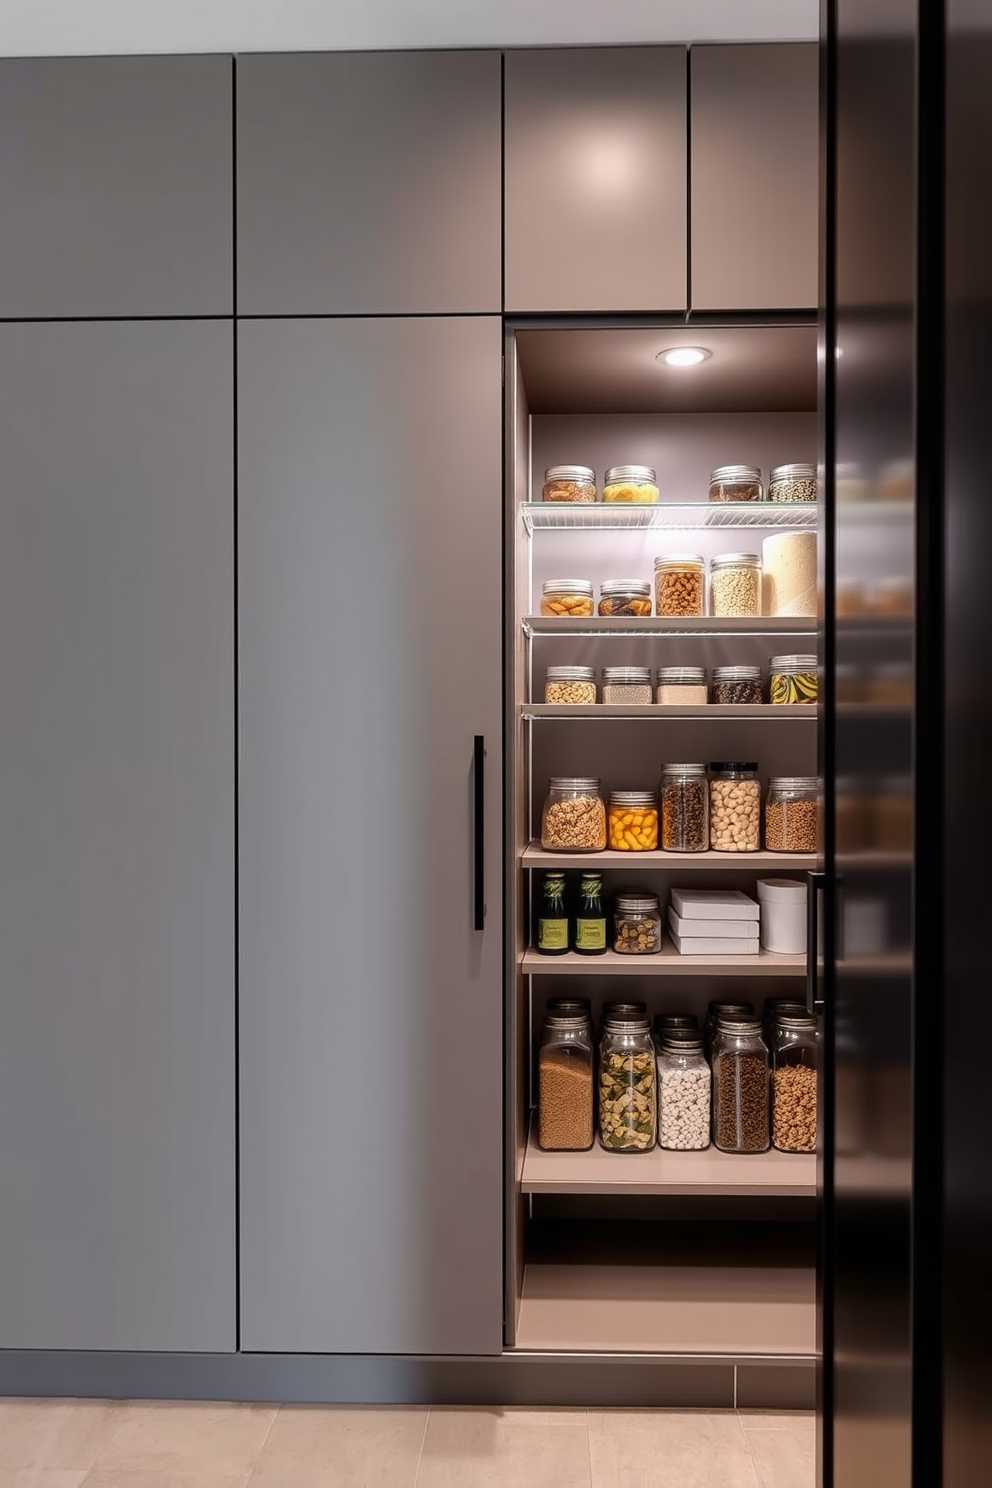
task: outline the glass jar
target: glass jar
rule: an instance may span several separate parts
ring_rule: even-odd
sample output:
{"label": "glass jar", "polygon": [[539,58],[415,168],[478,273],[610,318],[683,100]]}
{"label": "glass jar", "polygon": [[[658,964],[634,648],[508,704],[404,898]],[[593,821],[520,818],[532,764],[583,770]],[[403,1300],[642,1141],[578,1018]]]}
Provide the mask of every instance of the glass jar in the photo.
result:
{"label": "glass jar", "polygon": [[598,610],[600,616],[650,616],[652,612],[651,585],[649,581],[633,580],[603,581],[600,590],[600,598]]}
{"label": "glass jar", "polygon": [[652,1029],[652,1036],[658,1049],[666,1036],[670,1036],[674,1034],[694,1034],[701,1039],[702,1035],[699,1025],[699,1020],[695,1015],[681,1014],[657,1014],[653,1020]]}
{"label": "glass jar", "polygon": [[761,587],[761,563],[757,554],[729,553],[713,557],[710,568],[710,614],[719,617],[752,617],[760,614]]}
{"label": "glass jar", "polygon": [[702,1038],[698,1031],[687,1036],[663,1038],[657,1057],[658,1089],[658,1145],[665,1150],[701,1150],[710,1146],[711,1071],[704,1056]]}
{"label": "glass jar", "polygon": [[815,1152],[817,1143],[817,1020],[804,1011],[792,1013],[783,1010],[776,1021],[772,1050],[772,1140],[777,1150],[788,1152]]}
{"label": "glass jar", "polygon": [[704,1028],[704,1048],[707,1058],[711,1057],[713,1042],[718,1022],[725,1017],[754,1018],[754,1005],[748,1001],[733,1001],[711,1000],[708,1005]]}
{"label": "glass jar", "polygon": [[563,870],[545,872],[536,925],[536,949],[542,955],[565,955],[569,948],[569,922],[566,900],[565,876]]}
{"label": "glass jar", "polygon": [[604,503],[633,504],[656,504],[660,500],[656,473],[653,468],[639,465],[621,465],[607,469],[602,498]]}
{"label": "glass jar", "polygon": [[723,852],[755,852],[760,848],[760,786],[756,776],[757,766],[756,762],[713,762],[711,766],[712,778],[710,784],[710,845],[713,850]]}
{"label": "glass jar", "polygon": [[806,1006],[793,995],[765,997],[763,1005],[762,1024],[762,1035],[769,1049],[773,1048],[775,1027],[780,1016],[784,1014],[806,1015]]}
{"label": "glass jar", "polygon": [[632,667],[604,668],[603,676],[602,702],[606,705],[621,705],[634,706],[649,705],[653,703],[652,675],[650,668]]}
{"label": "glass jar", "polygon": [[604,955],[607,949],[607,924],[602,885],[602,875],[598,873],[583,873],[575,912],[573,948],[577,954],[592,956]]}
{"label": "glass jar", "polygon": [[578,1004],[553,1009],[550,1005],[545,1016],[538,1059],[538,1142],[541,1149],[547,1151],[583,1151],[591,1148],[594,1140],[594,1046],[589,1013]]}
{"label": "glass jar", "polygon": [[660,790],[662,823],[661,844],[665,851],[694,853],[706,851],[709,845],[709,801],[705,763],[671,763],[663,765]]}
{"label": "glass jar", "polygon": [[717,503],[748,502],[761,501],[763,494],[760,468],[749,465],[727,465],[713,469],[711,473],[709,485],[709,501]]}
{"label": "glass jar", "polygon": [[683,706],[699,706],[708,704],[708,696],[705,669],[694,667],[668,667],[658,669],[656,701],[660,705]]}
{"label": "glass jar", "polygon": [[637,1009],[614,1011],[604,1022],[599,1054],[599,1132],[601,1145],[609,1151],[642,1152],[654,1147],[656,1124],[656,1069],[654,1048],[647,1014],[642,1005]]}
{"label": "glass jar", "polygon": [[790,503],[815,503],[817,499],[817,473],[815,464],[805,463],[794,463],[773,467],[770,472],[768,494],[768,499],[773,502]]}
{"label": "glass jar", "polygon": [[756,705],[763,703],[762,674],[760,667],[748,666],[725,666],[714,668],[712,675],[712,702],[717,705]]}
{"label": "glass jar", "polygon": [[590,468],[579,465],[559,465],[546,469],[542,496],[545,503],[568,503],[589,504],[596,502],[597,496],[594,471]]}
{"label": "glass jar", "polygon": [[771,657],[769,667],[769,702],[774,705],[816,704],[818,691],[817,658],[814,654],[791,654]]}
{"label": "glass jar", "polygon": [[670,554],[657,557],[654,564],[655,614],[662,617],[702,616],[705,612],[705,562],[700,554]]}
{"label": "glass jar", "polygon": [[769,1126],[769,1064],[767,1047],[761,1035],[761,1023],[755,1018],[728,1016],[720,1019],[714,1032],[712,1058],[713,1094],[713,1138],[718,1149],[725,1152],[750,1153],[766,1151],[770,1145]]}
{"label": "glass jar", "polygon": [[618,791],[610,793],[608,819],[609,848],[618,851],[638,852],[658,850],[658,818],[657,799],[652,791]]}
{"label": "glass jar", "polygon": [[596,673],[594,668],[582,666],[558,666],[546,668],[544,698],[545,704],[566,705],[588,705],[597,703]]}
{"label": "glass jar", "polygon": [[579,579],[551,579],[543,584],[541,615],[560,618],[570,616],[590,616],[594,615],[593,585],[590,581]]}
{"label": "glass jar", "polygon": [[549,783],[549,793],[543,808],[541,840],[543,850],[563,852],[604,851],[607,842],[606,813],[598,778],[572,777],[553,777]]}
{"label": "glass jar", "polygon": [[614,951],[626,955],[649,955],[659,953],[661,948],[662,928],[658,896],[635,890],[617,892],[614,919]]}
{"label": "glass jar", "polygon": [[778,852],[816,853],[818,844],[818,780],[814,777],[771,777],[765,811],[765,846],[768,851]]}

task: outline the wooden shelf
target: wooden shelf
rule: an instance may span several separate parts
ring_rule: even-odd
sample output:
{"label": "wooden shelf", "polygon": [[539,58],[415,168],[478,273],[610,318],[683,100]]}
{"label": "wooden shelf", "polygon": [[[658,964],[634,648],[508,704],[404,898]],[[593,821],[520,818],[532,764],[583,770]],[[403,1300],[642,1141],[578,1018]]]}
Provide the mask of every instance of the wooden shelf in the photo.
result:
{"label": "wooden shelf", "polygon": [[766,636],[791,635],[816,636],[818,621],[810,617],[721,617],[703,616],[671,617],[527,616],[521,621],[525,634],[532,636],[564,635],[609,636],[732,636],[749,635]]}
{"label": "wooden shelf", "polygon": [[806,971],[806,958],[802,955],[780,955],[762,950],[754,956],[680,955],[666,936],[659,954],[640,956],[608,952],[604,955],[591,957],[571,952],[557,956],[543,955],[532,949],[525,950],[519,962],[525,974],[551,976],[678,976],[685,977],[718,975],[728,977],[803,977]]}
{"label": "wooden shelf", "polygon": [[721,852],[686,853],[659,851],[634,853],[613,850],[585,853],[546,852],[536,839],[523,849],[519,859],[525,869],[565,868],[584,869],[630,868],[638,870],[651,869],[682,873],[686,871],[753,871],[757,873],[782,872],[802,873],[817,868],[817,855],[801,853],[777,853],[764,850],[748,854],[725,853]]}
{"label": "wooden shelf", "polygon": [[818,715],[817,707],[806,704],[781,705],[761,704],[744,705],[712,704],[689,706],[649,704],[639,705],[601,704],[581,705],[539,704],[520,704],[520,713],[524,720],[556,719],[569,721],[588,720],[633,719],[671,722],[678,719],[705,720],[713,722],[742,721],[801,721],[816,724]]}
{"label": "wooden shelf", "polygon": [[657,1149],[641,1154],[607,1152],[597,1145],[587,1152],[543,1153],[531,1136],[523,1164],[521,1187],[523,1193],[586,1195],[703,1195],[777,1197],[810,1197],[816,1195],[816,1157],[812,1154],[785,1154],[773,1150],[762,1154],[736,1155],[723,1153],[712,1147],[700,1152],[670,1152]]}

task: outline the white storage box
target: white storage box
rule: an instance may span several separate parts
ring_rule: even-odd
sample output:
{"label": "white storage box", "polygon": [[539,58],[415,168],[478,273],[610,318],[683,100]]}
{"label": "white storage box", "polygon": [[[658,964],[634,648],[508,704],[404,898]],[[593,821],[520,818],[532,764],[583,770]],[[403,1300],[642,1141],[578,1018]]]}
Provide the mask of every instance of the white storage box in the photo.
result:
{"label": "white storage box", "polygon": [[680,917],[671,906],[668,912],[669,925],[672,933],[687,941],[699,938],[714,939],[753,939],[757,941],[759,937],[759,920],[713,920],[691,919]]}
{"label": "white storage box", "polygon": [[759,940],[757,936],[750,938],[683,938],[673,933],[671,937],[677,951],[684,955],[757,956],[759,951]]}
{"label": "white storage box", "polygon": [[761,912],[761,945],[772,953],[798,955],[806,951],[806,883],[796,880],[775,878],[758,880],[757,889]]}
{"label": "white storage box", "polygon": [[709,890],[672,888],[671,903],[674,910],[681,918],[693,920],[746,921],[759,919],[759,904],[739,890]]}

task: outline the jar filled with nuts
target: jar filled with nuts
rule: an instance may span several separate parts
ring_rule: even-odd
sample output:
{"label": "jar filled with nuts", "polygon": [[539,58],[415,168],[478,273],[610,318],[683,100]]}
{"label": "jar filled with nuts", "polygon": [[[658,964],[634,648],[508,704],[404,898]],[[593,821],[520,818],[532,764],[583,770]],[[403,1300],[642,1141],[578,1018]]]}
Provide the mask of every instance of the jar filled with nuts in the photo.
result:
{"label": "jar filled with nuts", "polygon": [[599,779],[590,777],[555,777],[550,780],[549,793],[543,809],[541,840],[543,849],[548,851],[579,852],[603,851],[607,843],[606,812],[601,793]]}
{"label": "jar filled with nuts", "polygon": [[728,553],[712,558],[710,570],[710,613],[718,617],[756,617],[760,612],[761,588],[761,563],[757,554],[741,553]]}
{"label": "jar filled with nuts", "polygon": [[635,890],[617,892],[614,921],[614,950],[619,954],[638,955],[656,954],[660,951],[662,938],[660,909],[658,896]]}
{"label": "jar filled with nuts", "polygon": [[698,706],[707,704],[708,698],[705,668],[692,667],[668,667],[658,669],[656,701],[659,705],[680,706]]}
{"label": "jar filled with nuts", "polygon": [[765,846],[769,851],[784,852],[816,853],[818,844],[818,783],[816,777],[771,777],[765,812]]}
{"label": "jar filled with nuts", "polygon": [[699,554],[670,554],[655,558],[655,614],[661,617],[703,616],[705,610],[705,561]]}
{"label": "jar filled with nuts", "polygon": [[701,1150],[710,1146],[711,1071],[704,1056],[702,1036],[698,1031],[682,1030],[664,1032],[657,1058],[658,1080],[658,1145],[665,1150]]}
{"label": "jar filled with nuts", "polygon": [[774,467],[770,470],[768,497],[769,501],[785,503],[815,503],[817,499],[817,475],[815,465],[808,463],[793,463]]}
{"label": "jar filled with nuts", "polygon": [[641,706],[653,704],[652,674],[650,668],[630,667],[604,668],[603,675],[603,703],[607,705],[628,705]]}
{"label": "jar filled with nuts", "polygon": [[567,705],[586,705],[595,704],[597,700],[596,674],[594,668],[581,666],[560,666],[546,668],[544,700],[546,704]]}
{"label": "jar filled with nuts", "polygon": [[652,791],[615,791],[610,794],[608,814],[609,847],[617,851],[641,852],[658,850],[658,820],[657,799]]}
{"label": "jar filled with nuts", "polygon": [[723,852],[756,852],[760,846],[760,810],[761,790],[756,776],[757,762],[713,762],[710,767],[712,772],[710,787],[710,845],[713,850]]}
{"label": "jar filled with nuts", "polygon": [[714,1033],[712,1054],[713,1094],[713,1133],[715,1144],[722,1151],[744,1153],[764,1152],[769,1148],[769,1068],[767,1047],[761,1035],[760,1020],[740,1015],[730,1015],[719,1019]]}
{"label": "jar filled with nuts", "polygon": [[615,1009],[605,1018],[599,1053],[599,1132],[601,1145],[609,1151],[640,1152],[650,1150],[655,1144],[656,1118],[656,1064],[649,1019],[645,1007],[641,1004],[625,1009]]}
{"label": "jar filled with nuts", "polygon": [[651,467],[636,465],[621,465],[607,469],[602,498],[604,503],[633,504],[656,504],[660,500],[656,471]]}
{"label": "jar filled with nuts", "polygon": [[817,1020],[803,1010],[783,1010],[776,1019],[772,1047],[772,1139],[776,1149],[787,1152],[812,1152],[817,1149]]}
{"label": "jar filled with nuts", "polygon": [[705,852],[709,846],[708,793],[705,763],[676,763],[663,765],[660,791],[662,814],[661,846],[665,851],[685,852]]}
{"label": "jar filled with nuts", "polygon": [[817,657],[813,654],[789,654],[771,657],[769,671],[769,700],[772,705],[816,704],[818,691],[817,678]]}
{"label": "jar filled with nuts", "polygon": [[589,504],[596,502],[597,496],[594,471],[590,468],[579,465],[559,465],[546,469],[543,490],[543,500],[547,503],[570,503]]}
{"label": "jar filled with nuts", "polygon": [[592,616],[594,612],[594,593],[592,581],[578,579],[552,579],[543,583],[541,610],[542,616],[563,618],[569,616]]}
{"label": "jar filled with nuts", "polygon": [[600,616],[650,616],[652,611],[651,586],[649,581],[633,580],[616,580],[602,582],[598,609]]}
{"label": "jar filled with nuts", "polygon": [[763,703],[762,674],[760,667],[748,666],[726,666],[713,669],[712,702],[716,705],[757,705]]}
{"label": "jar filled with nuts", "polygon": [[710,477],[709,490],[709,502],[720,503],[753,502],[762,500],[763,493],[760,468],[748,465],[726,465],[713,470]]}
{"label": "jar filled with nuts", "polygon": [[538,1061],[538,1143],[544,1151],[583,1151],[592,1147],[594,1139],[594,1045],[588,1005],[575,1003],[549,1006],[545,1016]]}

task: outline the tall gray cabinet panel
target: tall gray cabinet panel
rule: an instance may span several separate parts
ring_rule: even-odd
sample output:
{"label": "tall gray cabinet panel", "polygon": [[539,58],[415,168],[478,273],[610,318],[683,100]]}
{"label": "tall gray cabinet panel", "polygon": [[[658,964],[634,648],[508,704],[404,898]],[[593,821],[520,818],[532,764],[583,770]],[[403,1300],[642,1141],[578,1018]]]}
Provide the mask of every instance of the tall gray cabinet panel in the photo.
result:
{"label": "tall gray cabinet panel", "polygon": [[697,47],[691,49],[691,308],[695,310],[762,310],[814,308],[818,303],[819,159],[818,48],[814,43]]}
{"label": "tall gray cabinet panel", "polygon": [[232,330],[229,322],[0,325],[0,693],[4,704],[0,738],[0,1348],[222,1351],[235,1347],[234,687],[233,672]]}
{"label": "tall gray cabinet panel", "polygon": [[4,59],[0,67],[0,318],[224,315],[232,310],[232,58],[220,56]]}
{"label": "tall gray cabinet panel", "polygon": [[[501,331],[498,317],[247,321],[239,330],[241,1255],[243,1347],[263,1351],[486,1354],[499,1351],[502,1339],[501,642]],[[474,852],[483,846],[488,917],[475,929]],[[483,830],[474,818],[476,736],[485,740]]]}
{"label": "tall gray cabinet panel", "polygon": [[501,309],[501,84],[498,52],[354,53],[244,57],[238,59],[238,248],[239,308],[243,314],[476,313]]}
{"label": "tall gray cabinet panel", "polygon": [[549,312],[678,311],[686,308],[687,58],[684,48],[647,48],[526,50],[506,53],[505,70],[505,293],[507,310]]}

